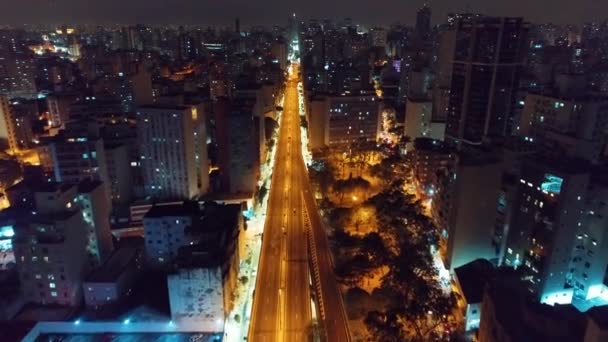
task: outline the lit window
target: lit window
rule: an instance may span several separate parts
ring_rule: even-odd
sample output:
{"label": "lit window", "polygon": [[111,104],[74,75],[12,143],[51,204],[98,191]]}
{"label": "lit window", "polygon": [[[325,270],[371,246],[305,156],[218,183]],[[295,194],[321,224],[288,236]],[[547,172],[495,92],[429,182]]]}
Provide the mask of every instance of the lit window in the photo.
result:
{"label": "lit window", "polygon": [[49,260],[48,256],[44,256],[44,258],[43,258],[45,262],[47,262],[48,264]]}
{"label": "lit window", "polygon": [[51,296],[53,297],[57,297],[58,295],[56,291],[51,291]]}
{"label": "lit window", "polygon": [[53,289],[56,288],[56,284],[54,283],[49,283],[49,287]]}
{"label": "lit window", "polygon": [[40,274],[36,274],[35,277],[35,279],[41,279],[41,275]]}

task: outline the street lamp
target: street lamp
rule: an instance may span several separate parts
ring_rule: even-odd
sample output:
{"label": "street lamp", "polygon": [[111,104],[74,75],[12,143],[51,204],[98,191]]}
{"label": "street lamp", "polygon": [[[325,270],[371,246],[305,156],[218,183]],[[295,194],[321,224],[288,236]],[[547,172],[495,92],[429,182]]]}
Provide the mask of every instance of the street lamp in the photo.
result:
{"label": "street lamp", "polygon": [[358,200],[357,196],[354,196],[353,194],[352,199],[353,201],[357,201]]}

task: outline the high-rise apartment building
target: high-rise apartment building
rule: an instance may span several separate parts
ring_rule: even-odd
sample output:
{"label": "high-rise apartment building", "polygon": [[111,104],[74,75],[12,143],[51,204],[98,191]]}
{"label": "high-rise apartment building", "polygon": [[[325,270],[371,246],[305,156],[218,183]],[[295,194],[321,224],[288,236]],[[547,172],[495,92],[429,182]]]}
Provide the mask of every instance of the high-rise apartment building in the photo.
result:
{"label": "high-rise apartment building", "polygon": [[254,114],[255,100],[241,97],[232,101],[222,97],[214,103],[214,111],[216,126],[216,136],[219,153],[220,180],[222,191],[232,193],[251,194],[255,191],[259,174],[260,150],[260,132],[255,120],[259,120]]}
{"label": "high-rise apartment building", "polygon": [[171,316],[175,322],[183,324],[195,324],[204,331],[216,331],[221,328],[234,306],[234,292],[237,286],[239,270],[239,258],[242,246],[242,232],[244,225],[241,205],[218,205],[214,203],[208,203],[201,211],[203,217],[186,230],[190,243],[182,247],[175,262],[176,268],[167,278]]}
{"label": "high-rise apartment building", "polygon": [[176,258],[180,247],[187,245],[193,242],[192,237],[187,234],[187,230],[192,227],[200,225],[200,221],[202,217],[202,212],[196,202],[188,202],[173,205],[153,206],[146,214],[143,220],[145,244],[145,253],[149,264],[161,267],[166,267],[172,265]]}
{"label": "high-rise apartment building", "polygon": [[102,181],[109,191],[109,180],[107,172],[105,151],[103,139],[99,135],[99,128],[95,123],[89,122],[74,122],[58,135],[50,139],[49,146],[54,172],[55,181],[62,182],[77,183],[83,180],[97,180]]}
{"label": "high-rise apartment building", "polygon": [[106,155],[106,163],[108,174],[109,184],[112,201],[118,203],[129,203],[133,194],[133,187],[134,183],[133,176],[134,175],[133,166],[131,163],[131,150],[126,144],[120,143],[105,144],[104,148]]}
{"label": "high-rise apartment building", "polygon": [[59,127],[66,123],[69,119],[70,111],[70,105],[76,102],[78,98],[76,95],[68,94],[54,94],[47,96],[46,101],[49,114],[49,121],[50,126],[55,127]]}
{"label": "high-rise apartment building", "polygon": [[140,145],[141,162],[145,191],[147,195],[161,199],[191,199],[208,191],[208,165],[206,145],[206,128],[203,109],[201,105],[159,105],[141,106],[137,112],[138,141]]}
{"label": "high-rise apartment building", "polygon": [[606,298],[608,294],[608,287],[606,281],[608,262],[608,177],[608,170],[604,167],[597,167],[592,171],[588,188],[583,200],[585,208],[582,214],[582,225],[577,227],[576,239],[572,253],[567,281],[572,286],[574,298],[586,300],[598,297]]}
{"label": "high-rise apartment building", "polygon": [[527,41],[528,24],[521,18],[507,18],[473,16],[460,18],[454,27],[455,33],[452,37],[455,41],[451,77],[449,106],[447,115],[446,138],[458,145],[464,144],[480,144],[495,136],[504,136],[510,134],[513,124],[511,116],[521,68],[523,67]]}
{"label": "high-rise apartment building", "polygon": [[404,134],[412,139],[412,143],[407,145],[407,148],[411,150],[413,147],[413,141],[417,138],[430,138],[443,141],[444,140],[445,122],[441,121],[433,120],[432,113],[432,103],[430,100],[422,99],[408,98],[406,104],[405,125]]}
{"label": "high-rise apartment building", "polygon": [[[77,184],[50,182],[43,182],[31,180],[25,180],[5,190],[12,206],[19,210],[23,210],[29,214],[35,215],[40,214],[50,216],[66,210],[76,210],[82,218],[79,224],[79,229],[86,233],[85,250],[87,254],[87,265],[97,266],[109,255],[113,248],[109,222],[110,210],[110,201],[106,194],[106,189],[100,181],[84,180]],[[29,215],[23,219],[28,220]]]}
{"label": "high-rise apartment building", "polygon": [[365,94],[345,96],[317,94],[311,101],[309,105],[311,109],[308,118],[311,141],[311,148],[337,147],[354,146],[359,143],[369,143],[377,141],[381,126],[380,99],[374,95]]}
{"label": "high-rise apartment building", "polygon": [[64,210],[50,214],[38,214],[29,216],[25,223],[16,225],[13,243],[22,292],[26,301],[41,304],[54,304],[70,306],[79,306],[82,296],[81,284],[88,269],[88,261],[86,249],[86,230],[82,229],[83,220],[79,210]]}
{"label": "high-rise apartment building", "polygon": [[374,47],[382,47],[382,48],[386,47],[387,43],[387,33],[385,29],[381,27],[375,27],[370,30],[370,34],[371,46]]}
{"label": "high-rise apartment building", "polygon": [[111,208],[110,201],[106,188],[101,181],[83,180],[77,186],[77,194],[74,200],[74,205],[81,210],[82,216],[88,228],[87,241],[87,251],[92,260],[93,267],[99,265],[111,254],[113,247],[109,221]]}
{"label": "high-rise apartment building", "polygon": [[604,97],[584,96],[561,96],[556,94],[546,95],[529,93],[526,97],[518,128],[518,134],[539,143],[546,152],[559,156],[565,155],[585,159],[593,163],[601,161],[608,138],[608,98]]}
{"label": "high-rise apartment building", "polygon": [[85,181],[77,185],[63,183],[23,181],[8,189],[7,193],[13,205],[0,214],[1,224],[14,226],[13,246],[23,295],[26,301],[41,304],[52,304],[68,306],[77,306],[81,304],[82,296],[82,282],[88,270],[100,263],[103,257],[111,253],[112,243],[109,222],[109,202],[104,192],[104,188],[100,182]]}
{"label": "high-rise apartment building", "polygon": [[37,90],[35,82],[35,65],[32,51],[23,51],[17,52],[10,48],[6,48],[5,42],[0,39],[0,93],[6,94],[11,97],[20,97],[31,98],[37,96]]}
{"label": "high-rise apartment building", "polygon": [[577,241],[576,235],[583,223],[583,213],[585,206],[585,197],[590,177],[590,168],[584,160],[563,158],[557,159],[540,155],[535,155],[526,159],[523,164],[517,197],[514,204],[513,218],[509,228],[505,258],[505,265],[521,267],[527,286],[543,303],[568,303],[572,300],[572,287],[566,288],[566,281],[573,249]]}
{"label": "high-rise apartment building", "polygon": [[439,183],[441,176],[437,174],[442,171],[451,170],[454,168],[456,161],[456,153],[445,145],[442,141],[426,137],[424,138],[418,138],[414,140],[413,145],[414,149],[411,154],[411,156],[414,182],[419,198],[433,198],[438,191]]}
{"label": "high-rise apartment building", "polygon": [[496,209],[502,175],[502,164],[499,158],[489,152],[472,148],[461,151],[458,155],[456,165],[448,177],[449,186],[441,186],[440,196],[448,196],[447,200],[440,200],[437,204],[433,199],[433,206],[448,206],[448,210],[438,207],[435,212],[447,212],[446,226],[442,228],[442,236],[446,241],[445,261],[447,269],[454,269],[481,257],[496,264],[498,256],[498,251],[493,244],[493,233],[497,214]]}
{"label": "high-rise apartment building", "polygon": [[5,150],[14,153],[18,148],[18,144],[16,132],[15,127],[15,123],[16,124],[12,109],[6,96],[1,94],[0,95],[0,149]]}

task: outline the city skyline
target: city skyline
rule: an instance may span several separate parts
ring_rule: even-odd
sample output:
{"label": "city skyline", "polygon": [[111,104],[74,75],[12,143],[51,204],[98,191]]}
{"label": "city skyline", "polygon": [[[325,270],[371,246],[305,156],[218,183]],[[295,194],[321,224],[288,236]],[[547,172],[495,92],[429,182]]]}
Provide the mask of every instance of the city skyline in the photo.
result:
{"label": "city skyline", "polygon": [[411,24],[415,22],[416,10],[426,3],[433,9],[432,24],[444,23],[447,13],[478,12],[486,15],[521,16],[532,22],[580,25],[585,22],[603,20],[601,14],[608,10],[608,4],[601,4],[592,0],[584,0],[577,2],[562,0],[553,1],[551,5],[560,11],[547,11],[546,3],[517,0],[506,2],[490,2],[479,0],[472,0],[465,3],[456,3],[446,0],[401,2],[397,0],[386,0],[380,3],[358,0],[354,2],[343,0],[328,2],[317,0],[309,1],[304,4],[282,2],[275,0],[264,0],[253,2],[242,0],[233,0],[218,2],[201,2],[194,0],[182,0],[171,2],[164,0],[134,0],[123,2],[117,0],[99,1],[47,0],[43,2],[32,0],[25,0],[7,5],[0,14],[0,22],[11,25],[28,24],[127,24],[132,23],[155,24],[216,25],[230,25],[236,16],[240,19],[243,26],[281,24],[285,22],[288,15],[295,12],[301,18],[350,18],[367,25],[386,25],[397,22]]}
{"label": "city skyline", "polygon": [[451,4],[444,0],[371,2],[338,0],[322,5],[318,0],[302,3],[173,0],[125,1],[25,0],[0,7],[0,226],[0,340],[24,342],[122,340],[144,342],[153,339],[208,342],[413,342],[608,341],[608,136],[608,19],[574,25],[606,6],[584,7],[590,3],[529,3],[516,2]]}

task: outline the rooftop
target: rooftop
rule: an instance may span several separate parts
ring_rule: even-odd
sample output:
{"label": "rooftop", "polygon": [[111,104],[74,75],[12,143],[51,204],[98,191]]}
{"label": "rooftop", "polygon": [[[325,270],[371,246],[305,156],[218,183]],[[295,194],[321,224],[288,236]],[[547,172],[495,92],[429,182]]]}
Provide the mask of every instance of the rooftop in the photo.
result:
{"label": "rooftop", "polygon": [[192,233],[199,234],[199,240],[193,245],[184,246],[180,249],[179,263],[181,267],[214,267],[222,264],[234,251],[239,228],[238,224],[241,213],[241,205],[237,204],[225,205],[210,202],[205,205],[205,211],[203,220],[199,225],[190,227]]}
{"label": "rooftop", "polygon": [[74,186],[71,184],[59,182],[46,182],[34,180],[28,180],[26,179],[14,185],[7,189],[7,191],[22,191],[43,192],[65,192],[71,189]]}
{"label": "rooftop", "polygon": [[86,278],[85,282],[94,283],[98,283],[113,282],[117,280],[122,273],[126,270],[129,265],[140,253],[140,249],[133,247],[123,247],[114,251],[102,265],[97,268]]}
{"label": "rooftop", "polygon": [[487,259],[478,259],[454,269],[455,274],[464,296],[467,303],[482,303],[484,289],[489,280],[494,274],[494,267]]}
{"label": "rooftop", "polygon": [[144,217],[144,219],[167,217],[184,216],[196,216],[202,214],[202,210],[197,202],[185,202],[181,203],[164,205],[155,205],[148,211]]}
{"label": "rooftop", "polygon": [[442,141],[430,138],[425,138],[421,137],[414,140],[414,146],[415,150],[430,151],[441,153],[449,153],[454,152],[445,145]]}
{"label": "rooftop", "polygon": [[558,158],[541,153],[537,153],[529,156],[525,161],[526,163],[538,166],[550,168],[560,173],[567,174],[583,174],[591,172],[591,164],[587,161],[583,159],[564,156]]}
{"label": "rooftop", "polygon": [[86,179],[81,181],[78,185],[78,192],[81,193],[89,193],[96,189],[102,185],[102,182],[97,180],[92,180]]}
{"label": "rooftop", "polygon": [[458,152],[459,159],[459,163],[464,166],[486,165],[499,163],[503,162],[496,154],[482,148],[469,146]]}
{"label": "rooftop", "polygon": [[514,273],[505,276],[499,275],[490,283],[487,289],[488,298],[493,304],[496,320],[504,332],[508,334],[509,340],[516,341],[580,341],[585,325],[584,316],[570,305],[554,306],[538,303],[522,285],[517,276],[513,278]]}
{"label": "rooftop", "polygon": [[145,105],[138,107],[138,110],[144,110],[148,109],[157,110],[177,110],[182,111],[188,109],[189,109],[189,107],[181,105],[161,104],[152,104],[148,105]]}

